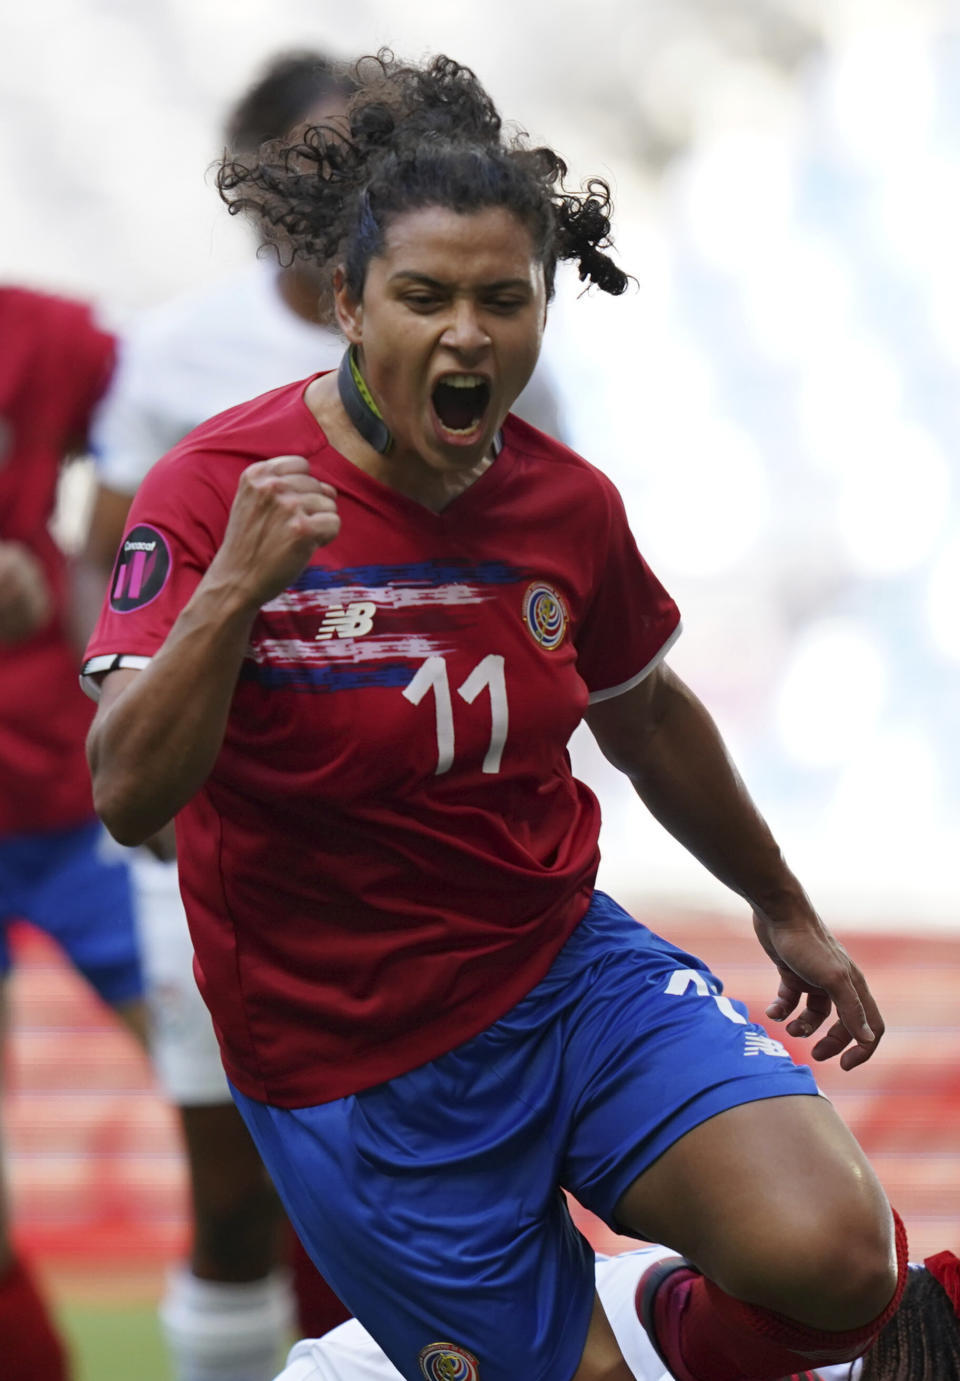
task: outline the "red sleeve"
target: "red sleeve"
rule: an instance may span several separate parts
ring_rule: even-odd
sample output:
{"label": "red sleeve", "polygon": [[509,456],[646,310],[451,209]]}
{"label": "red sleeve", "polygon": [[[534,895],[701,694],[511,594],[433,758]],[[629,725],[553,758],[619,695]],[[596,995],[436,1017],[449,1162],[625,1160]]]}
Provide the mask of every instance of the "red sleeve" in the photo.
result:
{"label": "red sleeve", "polygon": [[97,324],[92,308],[85,303],[27,289],[0,286],[0,336],[5,344],[0,368],[0,399],[6,415],[13,410],[23,434],[19,439],[35,447],[39,442],[60,455],[85,443],[92,411],[106,390],[115,360],[116,343],[112,335]]}
{"label": "red sleeve", "polygon": [[82,448],[87,445],[92,414],[104,394],[111,379],[116,359],[116,343],[114,337],[97,326],[90,308],[77,306],[72,323],[65,315],[65,348],[71,361],[73,377],[70,396],[72,410],[64,440],[68,447]]}
{"label": "red sleeve", "polygon": [[231,501],[206,471],[203,452],[178,449],[152,467],[134,499],[97,625],[86,649],[83,671],[85,689],[95,694],[95,684],[88,679],[123,666],[140,667],[160,648],[179,614],[195,590],[222,541]]}
{"label": "red sleeve", "polygon": [[84,444],[91,413],[107,385],[114,359],[114,338],[97,326],[89,307],[82,303],[24,289],[0,286],[0,532],[5,539],[26,542],[41,558],[53,584],[62,580],[62,559],[46,527],[55,506],[57,484],[64,456]]}
{"label": "red sleeve", "polygon": [[658,663],[681,632],[680,610],[641,556],[631,531],[620,494],[608,480],[603,480],[607,498],[607,528],[603,561],[593,599],[576,638],[579,672],[587,686],[592,703],[621,694],[643,679]]}

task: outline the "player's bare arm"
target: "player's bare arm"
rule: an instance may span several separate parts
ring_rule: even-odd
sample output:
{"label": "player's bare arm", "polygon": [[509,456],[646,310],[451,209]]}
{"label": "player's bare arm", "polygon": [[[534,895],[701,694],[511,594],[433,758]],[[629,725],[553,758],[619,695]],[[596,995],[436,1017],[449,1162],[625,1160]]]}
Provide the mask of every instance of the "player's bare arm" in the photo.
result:
{"label": "player's bare arm", "polygon": [[200,584],[180,614],[162,648],[143,671],[117,670],[104,677],[100,702],[87,743],[96,810],[114,837],[126,845],[140,844],[164,826],[198,790],[210,772],[223,741],[230,705],[254,618],[261,607],[295,579],[316,547],[332,542],[339,528],[334,490],[310,475],[306,459],[287,455],[252,465],[243,472],[220,548]]}
{"label": "player's bare arm", "polygon": [[820,1028],[836,1007],[837,1020],[810,1052],[818,1061],[842,1054],[841,1067],[851,1069],[872,1055],[885,1025],[862,974],[823,923],[791,870],[732,762],[716,726],[701,702],[669,667],[662,664],[632,690],[592,706],[585,717],[607,759],[628,776],[642,800],[662,825],[720,880],[752,905],[757,938],[781,974],[778,995],[766,1011],[771,1020],[785,1020],[807,999],[786,1029],[794,1037],[808,1037]]}
{"label": "player's bare arm", "polygon": [[12,541],[0,541],[0,644],[16,644],[41,629],[52,614],[53,605],[45,574],[39,561],[23,543]]}

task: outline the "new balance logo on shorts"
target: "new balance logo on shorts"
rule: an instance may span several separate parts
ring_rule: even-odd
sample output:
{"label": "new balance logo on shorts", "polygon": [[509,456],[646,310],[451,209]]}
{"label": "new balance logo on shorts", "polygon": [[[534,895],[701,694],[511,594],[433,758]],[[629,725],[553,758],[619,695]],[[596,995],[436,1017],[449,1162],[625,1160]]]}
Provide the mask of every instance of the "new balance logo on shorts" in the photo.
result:
{"label": "new balance logo on shorts", "polygon": [[746,1056],[766,1055],[776,1057],[790,1058],[789,1053],[780,1042],[770,1036],[749,1030],[744,1037],[744,1052]]}
{"label": "new balance logo on shorts", "polygon": [[372,629],[377,606],[371,602],[353,602],[344,607],[338,604],[330,606],[326,612],[316,636],[316,640],[328,640],[334,637],[343,638],[359,637],[369,633]]}

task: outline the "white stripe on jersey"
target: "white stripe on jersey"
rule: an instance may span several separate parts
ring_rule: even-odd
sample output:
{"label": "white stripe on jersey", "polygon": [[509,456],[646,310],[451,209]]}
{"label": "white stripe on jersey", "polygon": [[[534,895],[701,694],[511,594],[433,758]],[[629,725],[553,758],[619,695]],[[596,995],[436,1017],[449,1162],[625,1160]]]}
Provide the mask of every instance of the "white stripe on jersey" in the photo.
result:
{"label": "white stripe on jersey", "polygon": [[332,586],[310,590],[286,589],[262,607],[262,612],[304,612],[322,614],[328,607],[357,601],[374,603],[378,608],[390,610],[438,606],[457,606],[487,602],[495,597],[501,585],[485,585],[464,581],[435,585],[402,585],[366,586],[358,584],[339,587]]}

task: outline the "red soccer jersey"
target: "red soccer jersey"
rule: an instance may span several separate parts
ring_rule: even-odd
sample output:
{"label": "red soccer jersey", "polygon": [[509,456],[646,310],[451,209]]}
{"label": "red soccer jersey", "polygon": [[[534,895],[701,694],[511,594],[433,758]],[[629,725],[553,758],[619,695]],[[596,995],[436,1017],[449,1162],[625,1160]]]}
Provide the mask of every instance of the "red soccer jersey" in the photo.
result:
{"label": "red soccer jersey", "polygon": [[213,1014],[229,1076],[247,1095],[285,1107],[323,1102],[383,1081],[449,1050],[500,1017],[538,982],[588,906],[598,861],[599,806],[572,774],[565,746],[591,696],[626,688],[660,657],[680,626],[678,611],[637,552],[615,487],[581,458],[513,417],[505,423],[505,446],[492,467],[438,515],[368,476],[331,447],[303,401],[303,381],[229,411],[196,430],[150,472],[135,500],[105,609],[87,652],[90,674],[157,651],[220,544],[241,471],[249,463],[279,454],[301,454],[338,492],[341,533],[255,621],[218,760],[205,786],[177,818],[181,884],[195,946],[200,986]]}
{"label": "red soccer jersey", "polygon": [[66,577],[64,557],[48,531],[63,455],[84,442],[91,412],[107,385],[114,360],[114,339],[95,325],[89,309],[82,304],[22,289],[0,288],[0,540],[15,540],[28,545],[40,561],[54,596],[54,615],[43,629],[14,646],[0,644],[0,835],[57,829],[80,823],[94,814],[83,742],[92,715],[89,703],[77,687],[77,655],[68,638],[65,619]]}

